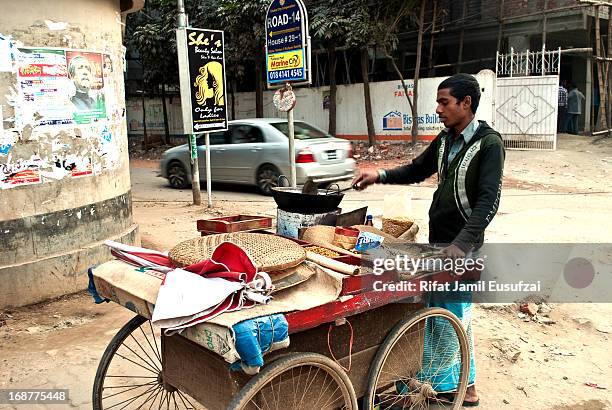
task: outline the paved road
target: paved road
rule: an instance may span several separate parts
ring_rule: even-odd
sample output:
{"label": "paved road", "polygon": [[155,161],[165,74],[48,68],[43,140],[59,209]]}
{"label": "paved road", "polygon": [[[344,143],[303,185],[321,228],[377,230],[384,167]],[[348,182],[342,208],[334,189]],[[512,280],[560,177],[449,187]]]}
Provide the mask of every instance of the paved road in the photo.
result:
{"label": "paved road", "polygon": [[[192,202],[192,193],[191,189],[172,190],[165,179],[157,176],[157,170],[133,167],[131,170],[132,192],[135,201],[177,201]],[[255,187],[239,185],[221,184],[212,184],[212,201],[229,201],[239,203],[254,203],[263,204],[268,203],[274,207],[274,198],[261,195]],[[364,202],[371,203],[383,202],[385,194],[391,194],[405,187],[400,188],[391,186],[373,186],[362,192],[352,191],[347,192],[342,202],[342,206],[348,210],[361,206]],[[414,201],[431,201],[432,187],[411,187],[412,197]],[[203,201],[206,201],[206,184],[201,185]],[[350,181],[339,182],[340,188],[348,187]]]}
{"label": "paved road", "polygon": [[[498,241],[508,241],[511,237],[513,242],[609,242],[612,225],[609,206],[612,194],[608,192],[593,192],[582,194],[551,192],[542,190],[504,189],[498,214],[487,230],[489,240]],[[367,205],[369,213],[379,217],[384,213],[384,196],[407,192],[412,196],[412,215],[422,228],[426,226],[428,210],[434,190],[432,186],[403,186],[375,185],[362,192],[349,191],[340,205],[345,212]],[[165,179],[156,176],[157,170],[139,168],[131,168],[133,200],[137,202],[166,201],[183,201],[190,204],[192,197],[191,189],[177,190],[170,188]],[[234,204],[236,212],[242,212],[250,207],[253,211],[272,216],[276,216],[276,205],[273,199],[259,194],[255,187],[221,184],[214,184],[212,196],[214,206],[223,204],[225,209]],[[204,185],[202,193],[204,204],[206,201],[206,193]],[[347,181],[342,183],[341,187],[349,186]],[[395,202],[400,202],[397,196]]]}

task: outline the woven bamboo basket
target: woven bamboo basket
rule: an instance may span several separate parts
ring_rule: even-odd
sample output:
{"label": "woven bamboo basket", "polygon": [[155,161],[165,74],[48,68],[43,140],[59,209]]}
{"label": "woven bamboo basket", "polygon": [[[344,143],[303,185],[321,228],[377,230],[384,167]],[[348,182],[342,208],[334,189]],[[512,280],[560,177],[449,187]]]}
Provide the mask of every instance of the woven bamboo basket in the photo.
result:
{"label": "woven bamboo basket", "polygon": [[283,270],[297,266],[306,259],[306,251],[298,244],[288,239],[268,234],[248,233],[228,233],[200,237],[188,240],[180,243],[170,250],[169,257],[176,266],[184,266],[191,265],[211,257],[215,248],[223,242],[232,242],[239,246],[251,257],[258,269],[266,272]]}

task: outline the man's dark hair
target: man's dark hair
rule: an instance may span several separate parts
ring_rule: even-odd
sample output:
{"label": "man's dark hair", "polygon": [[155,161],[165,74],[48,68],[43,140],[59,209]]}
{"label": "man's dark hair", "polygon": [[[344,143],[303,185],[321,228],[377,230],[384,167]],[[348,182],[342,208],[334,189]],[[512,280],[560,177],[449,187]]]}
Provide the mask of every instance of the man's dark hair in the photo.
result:
{"label": "man's dark hair", "polygon": [[464,100],[468,94],[471,98],[471,111],[475,114],[478,107],[481,94],[479,84],[475,77],[471,75],[463,73],[458,73],[442,81],[438,87],[438,90],[450,88],[450,94],[460,102]]}

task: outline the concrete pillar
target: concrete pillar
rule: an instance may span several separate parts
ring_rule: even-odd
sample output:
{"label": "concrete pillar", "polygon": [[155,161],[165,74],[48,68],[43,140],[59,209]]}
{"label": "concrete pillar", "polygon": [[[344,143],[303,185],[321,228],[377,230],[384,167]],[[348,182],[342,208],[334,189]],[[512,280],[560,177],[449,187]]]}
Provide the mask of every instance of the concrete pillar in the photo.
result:
{"label": "concrete pillar", "polygon": [[[110,254],[102,242],[107,239],[137,243],[137,227],[133,224],[128,159],[123,75],[124,67],[124,51],[122,42],[121,3],[115,0],[30,0],[26,2],[3,2],[3,15],[11,17],[0,19],[0,35],[11,39],[12,53],[0,56],[0,61],[7,62],[0,67],[0,106],[4,120],[0,136],[0,290],[0,308],[29,304],[87,288],[87,267],[109,259]],[[135,11],[134,3],[130,2],[131,11]]]}

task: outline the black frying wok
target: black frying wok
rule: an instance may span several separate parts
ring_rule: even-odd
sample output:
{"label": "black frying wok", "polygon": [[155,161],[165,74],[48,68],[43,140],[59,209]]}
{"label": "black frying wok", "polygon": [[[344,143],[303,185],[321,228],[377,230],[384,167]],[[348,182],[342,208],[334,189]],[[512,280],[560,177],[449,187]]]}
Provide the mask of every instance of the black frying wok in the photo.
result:
{"label": "black frying wok", "polygon": [[344,194],[332,191],[318,190],[318,195],[310,194],[302,194],[301,188],[281,187],[274,187],[272,190],[272,196],[280,209],[288,212],[313,214],[314,213],[322,213],[334,211],[343,199]]}

